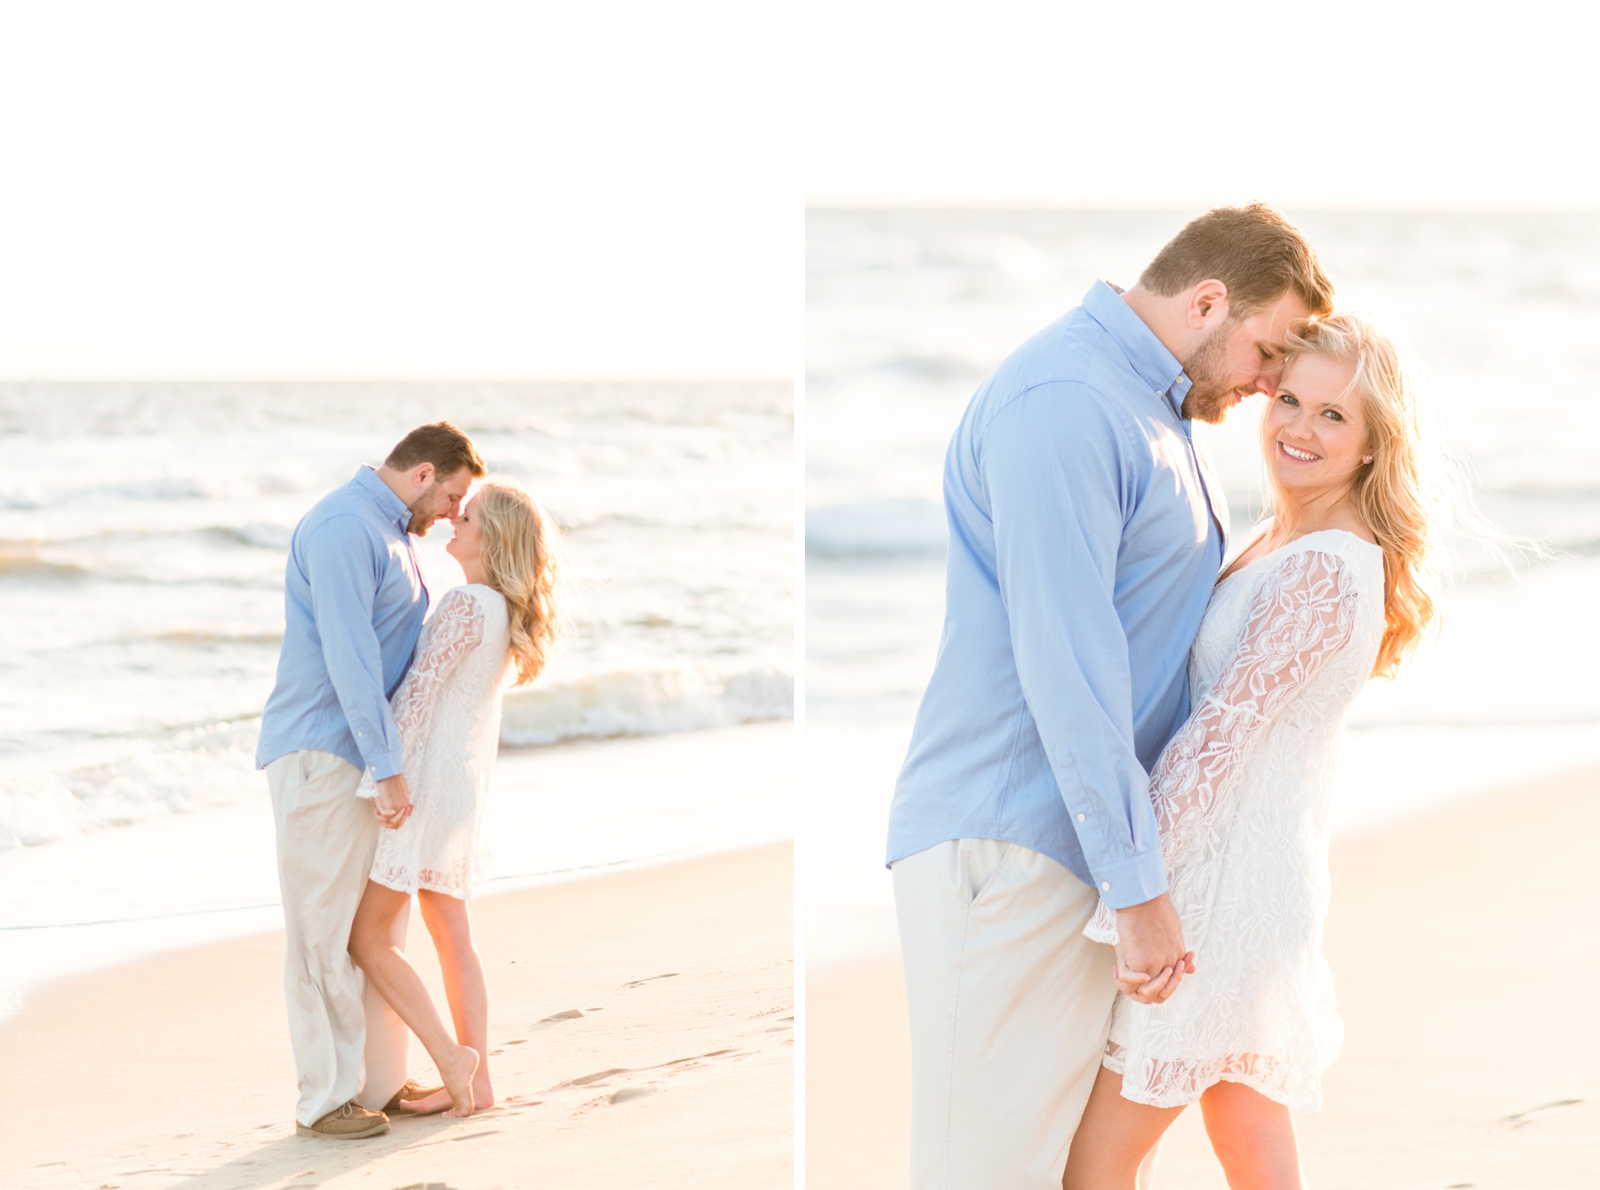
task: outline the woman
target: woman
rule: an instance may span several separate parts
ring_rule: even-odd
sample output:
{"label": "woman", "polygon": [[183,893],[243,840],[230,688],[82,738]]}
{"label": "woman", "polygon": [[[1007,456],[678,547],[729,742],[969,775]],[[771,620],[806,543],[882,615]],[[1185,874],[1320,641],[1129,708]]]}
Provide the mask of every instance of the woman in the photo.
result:
{"label": "woman", "polygon": [[[1151,779],[1172,898],[1197,959],[1172,999],[1155,1005],[1118,997],[1103,1065],[1071,1147],[1064,1182],[1067,1190],[1131,1190],[1162,1134],[1186,1105],[1197,1101],[1231,1187],[1298,1190],[1302,1183],[1290,1109],[1314,1112],[1320,1105],[1320,1078],[1343,1040],[1330,974],[1319,950],[1328,897],[1329,780],[1344,712],[1370,675],[1389,676],[1413,649],[1435,613],[1423,569],[1433,543],[1439,471],[1427,462],[1414,387],[1392,342],[1358,316],[1338,313],[1291,337],[1287,365],[1261,426],[1274,517],[1219,578],[1190,656],[1192,716],[1164,750]],[[1171,976],[1117,971],[1119,986],[1153,993]],[[1103,905],[1085,933],[1099,941],[1116,942],[1115,917]]]}
{"label": "woman", "polygon": [[[424,628],[414,662],[392,699],[413,805],[389,806],[380,795],[377,811],[384,824],[369,881],[355,917],[350,942],[352,958],[427,1050],[438,1068],[443,1088],[399,1106],[409,1112],[466,1116],[495,1102],[487,1067],[487,995],[482,964],[473,943],[466,903],[482,870],[481,825],[499,734],[502,694],[512,665],[519,685],[540,673],[557,626],[555,530],[532,499],[517,488],[489,481],[453,520],[454,536],[446,549],[462,567],[467,583],[446,593]],[[414,892],[440,961],[456,1035],[447,1032],[419,976],[390,938],[397,916]]]}

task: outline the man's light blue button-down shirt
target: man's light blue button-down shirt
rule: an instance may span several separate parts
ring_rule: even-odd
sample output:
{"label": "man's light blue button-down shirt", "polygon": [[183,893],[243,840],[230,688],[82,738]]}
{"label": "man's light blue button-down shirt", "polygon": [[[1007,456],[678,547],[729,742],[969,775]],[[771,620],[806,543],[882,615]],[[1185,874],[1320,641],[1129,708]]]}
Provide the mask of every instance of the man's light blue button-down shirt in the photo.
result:
{"label": "man's light blue button-down shirt", "polygon": [[1076,308],[1029,340],[998,367],[972,399],[946,454],[944,490],[949,532],[946,615],[935,669],[923,698],[891,808],[889,862],[948,840],[975,836],[1016,843],[1051,857],[1095,888],[1113,909],[1141,903],[1166,891],[1166,877],[1146,774],[1188,713],[1187,658],[1223,558],[1227,509],[1179,411],[1191,383],[1177,360],[1111,287],[1100,281]]}
{"label": "man's light blue button-down shirt", "polygon": [[409,667],[429,603],[408,532],[410,511],[369,466],[363,466],[349,483],[329,494],[303,517],[292,536],[286,573],[286,623],[275,687],[265,707],[257,755],[258,768],[293,751],[309,749],[332,752],[380,780],[403,772],[401,742],[388,701]]}

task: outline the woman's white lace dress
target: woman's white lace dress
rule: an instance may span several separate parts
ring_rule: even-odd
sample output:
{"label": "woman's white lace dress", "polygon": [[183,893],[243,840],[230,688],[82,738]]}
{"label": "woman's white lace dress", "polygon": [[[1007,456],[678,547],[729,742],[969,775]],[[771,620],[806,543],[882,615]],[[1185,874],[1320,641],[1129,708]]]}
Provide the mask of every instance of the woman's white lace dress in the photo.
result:
{"label": "woman's white lace dress", "polygon": [[[469,584],[449,590],[424,626],[412,665],[392,698],[392,708],[401,737],[404,771],[415,809],[398,830],[381,830],[370,879],[407,894],[422,888],[464,899],[470,896],[489,858],[481,838],[481,825],[499,739],[502,700],[510,661],[508,611],[503,595],[484,584]],[[368,775],[362,792],[374,792]]]}
{"label": "woman's white lace dress", "polygon": [[[1145,1005],[1118,996],[1104,1065],[1122,1075],[1125,1098],[1163,1108],[1189,1104],[1217,1081],[1238,1082],[1298,1111],[1320,1108],[1320,1079],[1343,1041],[1330,972],[1320,952],[1328,896],[1328,829],[1331,780],[1344,713],[1373,670],[1385,623],[1382,551],[1348,532],[1330,530],[1308,534],[1232,573],[1216,587],[1191,652],[1189,674],[1193,711],[1156,763],[1151,789],[1169,875],[1169,895],[1181,919],[1186,945],[1196,952],[1196,971],[1165,1004]],[[1115,917],[1102,905],[1084,933],[1100,942],[1116,942]]]}

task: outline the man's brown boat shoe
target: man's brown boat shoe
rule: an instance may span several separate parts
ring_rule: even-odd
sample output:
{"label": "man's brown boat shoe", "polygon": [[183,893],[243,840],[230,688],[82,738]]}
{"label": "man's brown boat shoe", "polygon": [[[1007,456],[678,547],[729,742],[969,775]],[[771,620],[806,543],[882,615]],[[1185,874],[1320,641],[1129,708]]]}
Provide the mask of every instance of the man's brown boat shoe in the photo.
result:
{"label": "man's brown boat shoe", "polygon": [[401,1099],[415,1101],[425,1098],[443,1089],[443,1085],[426,1089],[413,1079],[408,1079],[402,1087],[386,1105],[384,1111],[390,1115],[410,1115],[417,1114],[412,1110],[401,1105]]}
{"label": "man's brown boat shoe", "polygon": [[325,1115],[309,1126],[297,1123],[296,1130],[298,1135],[338,1139],[357,1139],[377,1136],[388,1132],[390,1125],[385,1113],[368,1110],[353,1100]]}

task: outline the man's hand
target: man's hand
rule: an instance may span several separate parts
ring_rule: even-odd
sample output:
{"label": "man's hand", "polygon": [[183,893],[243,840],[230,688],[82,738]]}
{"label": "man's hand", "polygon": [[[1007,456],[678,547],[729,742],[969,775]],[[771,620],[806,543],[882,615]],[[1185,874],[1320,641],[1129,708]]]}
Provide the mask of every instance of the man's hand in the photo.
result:
{"label": "man's hand", "polygon": [[1181,923],[1167,896],[1163,894],[1147,902],[1116,911],[1119,942],[1116,948],[1115,982],[1121,991],[1140,1003],[1162,1003],[1176,991],[1184,975],[1194,973],[1194,952],[1184,950]]}
{"label": "man's hand", "polygon": [[402,773],[376,782],[377,793],[374,802],[374,813],[380,825],[389,829],[399,829],[413,809],[406,780]]}

